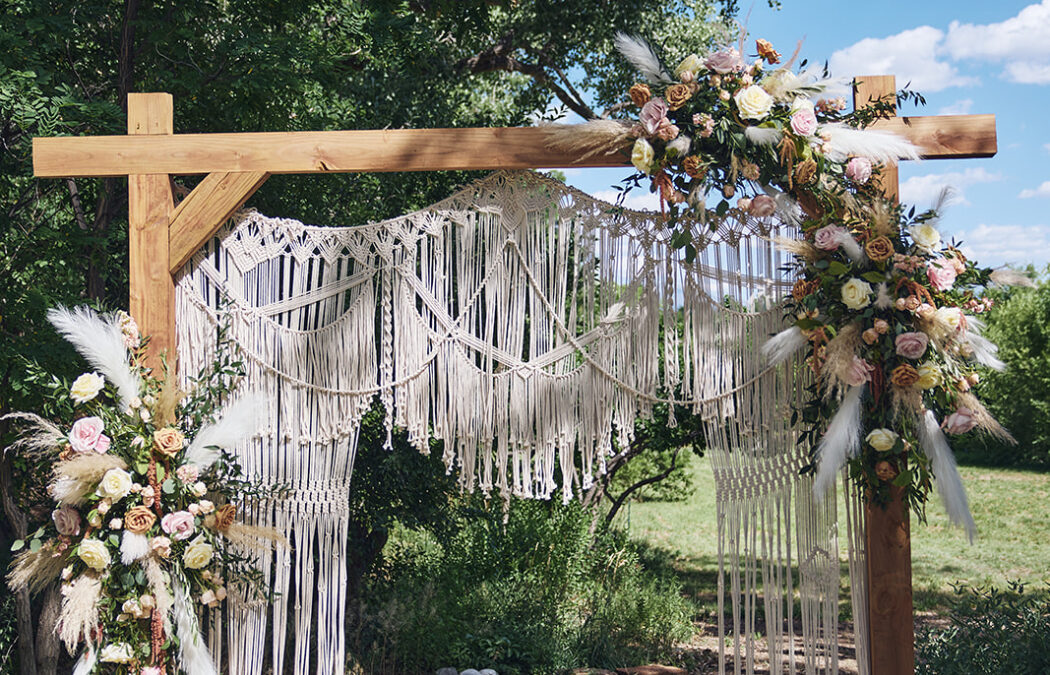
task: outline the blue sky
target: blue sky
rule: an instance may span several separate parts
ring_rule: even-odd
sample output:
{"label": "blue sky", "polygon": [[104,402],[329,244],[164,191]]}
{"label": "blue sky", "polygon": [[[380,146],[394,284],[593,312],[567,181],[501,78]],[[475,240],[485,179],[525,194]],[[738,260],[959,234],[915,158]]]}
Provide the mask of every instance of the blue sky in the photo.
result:
{"label": "blue sky", "polygon": [[[1050,2],[948,2],[941,0],[884,1],[877,3],[813,0],[783,0],[782,10],[769,9],[763,0],[756,0],[746,26],[752,38],[768,38],[782,53],[790,55],[799,39],[804,39],[801,56],[815,64],[829,61],[834,76],[896,74],[898,88],[908,82],[928,100],[925,108],[903,107],[900,114],[915,115],[986,113],[996,114],[999,151],[992,159],[905,161],[900,171],[902,201],[926,209],[945,184],[954,187],[958,195],[942,221],[946,234],[964,242],[964,250],[985,265],[1050,263],[1050,47]],[[631,172],[627,169],[579,170],[567,170],[568,182],[596,196],[614,199],[610,186]],[[633,191],[634,206],[654,207],[649,196]]]}

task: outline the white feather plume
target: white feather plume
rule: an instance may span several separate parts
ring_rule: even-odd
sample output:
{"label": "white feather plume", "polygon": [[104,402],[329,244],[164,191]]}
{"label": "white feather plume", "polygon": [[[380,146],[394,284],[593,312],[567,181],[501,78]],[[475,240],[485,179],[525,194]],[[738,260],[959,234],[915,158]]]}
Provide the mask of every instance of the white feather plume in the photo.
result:
{"label": "white feather plume", "polygon": [[965,529],[971,544],[976,534],[976,526],[969,508],[967,496],[959,474],[953,454],[943,433],[932,411],[927,411],[917,425],[920,444],[924,452],[930,460],[936,487],[951,522]]}
{"label": "white feather plume", "polygon": [[649,82],[671,84],[673,80],[648,42],[641,37],[628,35],[619,31],[614,38],[614,46]]}
{"label": "white feather plume", "polygon": [[975,317],[968,315],[966,317],[967,329],[966,339],[973,351],[973,355],[976,361],[981,364],[998,371],[1004,371],[1007,365],[998,358],[998,346],[981,334],[985,326],[983,322]]}
{"label": "white feather plume", "polygon": [[97,662],[97,654],[92,645],[88,645],[76,662],[72,675],[89,675],[94,668]]}
{"label": "white feather plume", "polygon": [[220,456],[219,448],[231,448],[248,439],[258,430],[261,420],[261,412],[267,409],[266,401],[260,396],[247,395],[230,405],[216,422],[200,429],[188,447],[185,458],[187,463],[195,465],[204,470],[211,466]]}
{"label": "white feather plume", "polygon": [[850,156],[860,156],[868,158],[876,163],[888,163],[903,159],[920,160],[920,149],[905,138],[889,132],[867,129],[856,129],[840,123],[822,125],[821,132],[826,133],[829,139],[824,146],[825,154],[833,161],[839,162],[844,161]]}
{"label": "white feather plume", "polygon": [[756,145],[773,145],[779,143],[782,137],[782,132],[774,128],[766,128],[755,126],[750,126],[745,128],[745,135],[748,141]]}
{"label": "white feather plume", "polygon": [[893,301],[888,291],[888,286],[886,282],[878,283],[877,290],[877,294],[875,304],[876,308],[881,309],[887,309],[892,306]]}
{"label": "white feather plume", "polygon": [[775,189],[768,185],[761,185],[763,191],[769,196],[773,198],[776,206],[776,214],[779,219],[786,224],[796,227],[801,226],[803,221],[801,209],[796,200],[786,193]]}
{"label": "white feather plume", "polygon": [[136,561],[147,555],[150,551],[149,541],[145,535],[124,530],[120,545],[121,557],[121,561],[125,566],[129,566]]}
{"label": "white feather plume", "polygon": [[818,465],[814,483],[814,494],[818,500],[822,500],[828,491],[835,483],[838,472],[846,463],[848,459],[856,456],[860,448],[862,429],[862,398],[866,385],[851,386],[839,408],[829,424],[825,433],[818,446],[816,456]]}
{"label": "white feather plume", "polygon": [[141,379],[131,368],[129,363],[130,355],[124,343],[119,321],[111,317],[103,318],[90,308],[81,306],[72,310],[59,306],[48,311],[47,318],[62,336],[66,338],[86,360],[117,388],[120,399],[121,409],[127,409],[133,399],[140,395]]}
{"label": "white feather plume", "polygon": [[775,335],[765,342],[761,348],[762,355],[770,365],[775,365],[785,360],[792,354],[806,345],[806,338],[797,326],[793,326]]}
{"label": "white feather plume", "polygon": [[854,263],[863,263],[866,258],[865,254],[862,248],[855,238],[847,231],[843,228],[843,232],[836,238],[843,250]]}
{"label": "white feather plume", "polygon": [[209,651],[201,634],[194,606],[184,582],[176,577],[173,581],[174,604],[173,609],[175,633],[179,641],[179,664],[182,671],[190,675],[217,675],[217,671]]}

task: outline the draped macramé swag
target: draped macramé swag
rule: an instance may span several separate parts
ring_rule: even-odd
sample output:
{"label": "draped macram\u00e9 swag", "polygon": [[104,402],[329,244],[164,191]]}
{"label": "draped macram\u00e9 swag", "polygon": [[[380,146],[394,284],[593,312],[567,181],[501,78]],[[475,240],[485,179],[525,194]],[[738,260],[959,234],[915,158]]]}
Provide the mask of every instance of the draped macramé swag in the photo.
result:
{"label": "draped macram\u00e9 swag", "polygon": [[[348,496],[360,418],[377,395],[388,410],[387,426],[403,427],[422,452],[430,435],[444,441],[444,459],[469,489],[520,497],[569,500],[602,473],[615,445],[630,442],[636,417],[649,415],[655,402],[671,399],[686,403],[704,420],[718,498],[720,639],[733,672],[753,672],[758,648],[768,654],[771,672],[837,673],[839,560],[834,499],[814,502],[809,478],[799,475],[807,454],[790,429],[791,405],[801,394],[796,363],[769,369],[758,358],[760,343],[783,326],[778,300],[792,285],[769,238],[789,229],[777,219],[757,219],[732,211],[718,223],[693,223],[694,263],[672,248],[657,215],[617,209],[540,174],[498,172],[427,208],[395,219],[355,227],[321,228],[247,211],[225,227],[177,275],[178,357],[184,376],[208,365],[218,323],[226,321],[248,367],[244,390],[258,392],[269,402],[265,428],[238,453],[248,474],[292,487],[287,499],[248,506],[249,519],[284,531],[292,545],[259,560],[278,599],[269,606],[234,599],[224,615],[212,617],[211,648],[226,655],[230,673],[292,672],[343,673]],[[862,569],[863,543],[854,498],[851,502],[851,569]],[[863,600],[860,577],[855,579],[856,602]]]}

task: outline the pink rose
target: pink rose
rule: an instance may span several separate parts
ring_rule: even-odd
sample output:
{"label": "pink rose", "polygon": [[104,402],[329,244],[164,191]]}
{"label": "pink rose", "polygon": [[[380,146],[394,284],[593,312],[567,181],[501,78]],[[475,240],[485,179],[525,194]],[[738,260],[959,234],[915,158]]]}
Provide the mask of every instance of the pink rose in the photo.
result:
{"label": "pink rose", "polygon": [[102,433],[104,429],[104,422],[98,417],[93,416],[79,419],[74,423],[69,436],[69,441],[73,450],[78,453],[84,453],[92,451],[103,454],[107,451],[110,445],[110,439]]}
{"label": "pink rose", "polygon": [[727,50],[713,53],[706,58],[704,62],[705,67],[712,71],[723,74],[742,69],[743,65],[738,51],[732,48]]}
{"label": "pink rose", "polygon": [[195,529],[194,522],[194,517],[189,511],[178,511],[164,516],[161,522],[162,529],[176,540],[184,540],[193,535]]}
{"label": "pink rose", "polygon": [[167,558],[170,554],[171,540],[167,537],[159,536],[157,537],[153,537],[150,541],[150,547],[160,558]]}
{"label": "pink rose", "polygon": [[668,111],[668,105],[662,98],[658,97],[652,99],[644,105],[639,115],[639,121],[646,133],[651,136],[656,134]]}
{"label": "pink rose", "polygon": [[957,276],[957,272],[955,267],[950,260],[942,257],[931,261],[927,268],[927,276],[932,286],[939,291],[945,291],[952,288]]}
{"label": "pink rose", "polygon": [[70,507],[62,507],[52,512],[52,518],[58,534],[66,536],[77,536],[80,532],[81,519],[78,511]]}
{"label": "pink rose", "polygon": [[832,225],[828,225],[816,231],[815,236],[815,244],[819,249],[832,251],[838,249],[843,238],[849,235],[844,227]]}
{"label": "pink rose", "polygon": [[942,425],[945,431],[950,434],[961,434],[971,431],[976,425],[976,420],[973,412],[964,406],[960,406],[955,413],[951,414],[943,421]]}
{"label": "pink rose", "polygon": [[750,208],[750,213],[757,217],[765,217],[772,216],[776,208],[775,200],[767,195],[757,195],[752,201]]}
{"label": "pink rose", "polygon": [[790,120],[790,125],[795,134],[802,136],[811,136],[815,133],[817,125],[817,119],[813,111],[807,108],[804,108],[793,115]]}
{"label": "pink rose", "polygon": [[896,342],[896,353],[901,356],[911,359],[919,359],[925,352],[928,345],[928,338],[926,334],[921,332],[908,332],[897,335]]}
{"label": "pink rose", "polygon": [[163,672],[160,667],[154,666],[149,666],[141,668],[139,675],[163,675]]}
{"label": "pink rose", "polygon": [[679,134],[679,128],[668,120],[666,117],[660,120],[659,125],[656,131],[656,136],[664,141],[670,141],[676,138]]}
{"label": "pink rose", "polygon": [[870,179],[872,170],[872,165],[870,160],[865,157],[853,157],[847,164],[845,172],[847,178],[858,184],[864,184]]}
{"label": "pink rose", "polygon": [[874,367],[864,359],[854,356],[849,371],[844,379],[849,386],[858,386],[870,380]]}
{"label": "pink rose", "polygon": [[188,484],[193,484],[199,479],[199,469],[196,465],[186,464],[177,468],[176,473],[177,478],[182,482]]}

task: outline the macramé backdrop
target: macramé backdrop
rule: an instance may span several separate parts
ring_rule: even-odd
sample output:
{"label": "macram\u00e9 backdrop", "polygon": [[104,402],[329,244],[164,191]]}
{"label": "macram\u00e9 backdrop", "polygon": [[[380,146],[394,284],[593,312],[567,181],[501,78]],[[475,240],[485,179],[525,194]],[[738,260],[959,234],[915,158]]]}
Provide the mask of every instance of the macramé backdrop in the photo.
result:
{"label": "macram\u00e9 backdrop", "polygon": [[[792,225],[731,210],[722,222],[692,224],[697,260],[687,264],[655,214],[628,211],[606,204],[539,174],[498,172],[427,208],[389,221],[344,228],[317,228],[248,211],[220,231],[176,276],[180,372],[196,373],[208,364],[217,324],[226,320],[248,366],[242,394],[262,393],[270,404],[260,433],[239,453],[247,474],[292,487],[288,499],[244,506],[247,521],[275,527],[287,536],[294,549],[267,554],[259,561],[279,598],[269,607],[233,599],[224,617],[214,614],[209,640],[217,657],[225,639],[230,673],[260,673],[268,660],[276,672],[343,673],[347,502],[360,418],[377,394],[386,406],[388,427],[402,426],[423,452],[430,434],[444,441],[445,461],[467,488],[508,496],[570,499],[600,474],[615,445],[630,442],[636,417],[650,414],[654,402],[671,399],[689,404],[704,420],[718,495],[719,605],[732,607],[719,629],[721,639],[732,629],[733,672],[753,673],[758,609],[762,605],[772,672],[837,672],[837,598],[839,582],[836,500],[814,501],[810,478],[798,475],[808,456],[790,428],[791,404],[800,399],[805,373],[792,360],[771,369],[758,354],[762,342],[785,326],[779,300],[792,287],[771,237],[791,234]],[[852,494],[849,523],[858,659],[866,672],[862,521],[857,496]],[[794,634],[795,588],[801,604],[802,636]],[[294,632],[294,654],[285,654],[289,624]]]}

